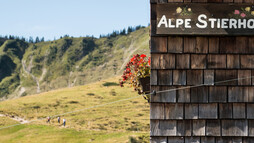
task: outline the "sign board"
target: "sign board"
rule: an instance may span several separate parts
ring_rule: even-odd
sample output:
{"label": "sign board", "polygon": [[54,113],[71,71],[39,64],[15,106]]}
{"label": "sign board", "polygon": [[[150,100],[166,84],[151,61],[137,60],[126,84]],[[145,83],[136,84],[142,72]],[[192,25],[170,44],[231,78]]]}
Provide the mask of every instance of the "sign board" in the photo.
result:
{"label": "sign board", "polygon": [[159,35],[254,35],[254,6],[247,4],[208,4],[192,3],[188,4],[178,3],[170,3],[166,4],[157,4],[155,9],[152,13],[152,17],[156,16],[156,29],[154,34]]}

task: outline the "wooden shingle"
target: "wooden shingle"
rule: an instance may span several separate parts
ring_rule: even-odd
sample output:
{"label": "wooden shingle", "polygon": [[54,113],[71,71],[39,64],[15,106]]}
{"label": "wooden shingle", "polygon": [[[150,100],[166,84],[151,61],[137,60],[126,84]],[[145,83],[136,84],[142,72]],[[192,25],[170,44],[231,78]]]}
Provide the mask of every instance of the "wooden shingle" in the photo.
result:
{"label": "wooden shingle", "polygon": [[247,105],[247,119],[254,119],[254,104],[252,103],[248,104]]}
{"label": "wooden shingle", "polygon": [[176,126],[176,121],[172,120],[160,120],[159,122],[160,136],[176,136],[176,130],[177,124]]}
{"label": "wooden shingle", "polygon": [[164,104],[160,103],[153,103],[149,106],[151,106],[150,115],[150,119],[164,119],[165,118],[164,114],[165,116],[164,109]]}
{"label": "wooden shingle", "polygon": [[167,143],[167,137],[151,137],[150,143]]}
{"label": "wooden shingle", "polygon": [[207,62],[208,69],[217,69],[226,68],[226,55],[208,55],[208,64]]}
{"label": "wooden shingle", "polygon": [[254,120],[249,120],[249,125],[248,123],[249,127],[248,125],[249,130],[248,128],[248,134],[250,137],[254,137]]}
{"label": "wooden shingle", "polygon": [[191,102],[194,103],[208,103],[208,87],[194,87],[196,88],[191,88]]}
{"label": "wooden shingle", "polygon": [[177,136],[191,136],[192,134],[192,120],[178,120],[177,123]]}
{"label": "wooden shingle", "polygon": [[189,103],[190,101],[190,88],[186,87],[178,87],[179,89],[177,91],[177,102],[182,103]]}
{"label": "wooden shingle", "polygon": [[215,85],[237,85],[238,81],[238,74],[237,70],[215,70]]}
{"label": "wooden shingle", "polygon": [[204,120],[193,120],[193,136],[205,136],[206,121]]}
{"label": "wooden shingle", "polygon": [[183,106],[184,108],[183,104],[165,104],[165,119],[183,119],[184,115],[183,117],[183,111],[184,110]]}
{"label": "wooden shingle", "polygon": [[179,54],[177,55],[176,56],[176,69],[189,69],[190,65],[190,55],[188,54]]}
{"label": "wooden shingle", "polygon": [[218,110],[217,103],[212,103],[214,104],[199,104],[199,119],[217,119],[218,117],[218,112],[217,112]]}
{"label": "wooden shingle", "polygon": [[207,62],[207,56],[205,55],[192,54],[191,57],[191,69],[205,69],[207,65],[206,60]]}
{"label": "wooden shingle", "polygon": [[240,49],[236,47],[236,38],[234,37],[220,37],[220,53],[240,53]]}
{"label": "wooden shingle", "polygon": [[215,138],[213,137],[201,137],[201,143],[215,143]]}
{"label": "wooden shingle", "polygon": [[183,51],[183,37],[168,37],[168,53],[182,53]]}
{"label": "wooden shingle", "polygon": [[158,84],[157,81],[157,70],[151,70],[150,84],[151,85],[157,85]]}
{"label": "wooden shingle", "polygon": [[198,104],[185,104],[185,119],[198,119]]}
{"label": "wooden shingle", "polygon": [[187,85],[198,85],[203,84],[203,70],[187,70]]}
{"label": "wooden shingle", "polygon": [[246,117],[245,103],[233,103],[233,118],[236,119],[245,119]]}
{"label": "wooden shingle", "polygon": [[247,120],[222,120],[222,136],[248,136],[248,124]]}
{"label": "wooden shingle", "polygon": [[185,143],[200,143],[200,137],[185,137]]}
{"label": "wooden shingle", "polygon": [[159,120],[150,120],[150,135],[153,136],[160,136],[161,134],[160,133],[159,124]]}
{"label": "wooden shingle", "polygon": [[184,70],[174,70],[173,73],[173,85],[186,85],[186,71]]}
{"label": "wooden shingle", "polygon": [[158,85],[172,85],[173,81],[172,76],[172,70],[159,70],[157,71],[158,73]]}
{"label": "wooden shingle", "polygon": [[151,57],[151,61],[152,67],[150,68],[155,69],[174,69],[175,67],[175,55],[171,54],[152,54]]}
{"label": "wooden shingle", "polygon": [[223,103],[219,104],[219,118],[222,119],[232,119],[233,117],[233,105],[229,103]]}
{"label": "wooden shingle", "polygon": [[194,37],[184,37],[184,53],[195,53],[196,51],[196,38]]}
{"label": "wooden shingle", "polygon": [[151,98],[151,102],[155,102],[168,103],[172,103],[176,102],[176,92],[175,87],[165,86],[151,86],[151,91],[155,90],[156,91],[167,90],[171,90],[171,91],[160,93],[155,94],[157,95],[152,95]]}
{"label": "wooden shingle", "polygon": [[219,38],[217,37],[209,37],[209,53],[219,53]]}
{"label": "wooden shingle", "polygon": [[254,68],[254,55],[242,55],[240,56],[241,60],[241,68],[247,69]]}
{"label": "wooden shingle", "polygon": [[236,69],[235,68],[239,69],[240,67],[240,56],[238,55],[227,55],[227,68],[230,69],[234,69],[232,68]]}
{"label": "wooden shingle", "polygon": [[221,135],[220,128],[221,130],[220,120],[206,120],[206,136],[221,136]]}
{"label": "wooden shingle", "polygon": [[168,142],[171,143],[184,143],[184,138],[180,137],[168,137]]}
{"label": "wooden shingle", "polygon": [[238,70],[238,76],[239,80],[238,81],[238,85],[251,85],[251,70]]}
{"label": "wooden shingle", "polygon": [[248,102],[248,88],[246,87],[241,87],[237,86],[239,87],[228,87],[228,101],[231,102]]}
{"label": "wooden shingle", "polygon": [[219,102],[219,103],[223,102],[227,102],[227,87],[225,86],[212,86],[210,87],[209,88],[209,102]]}
{"label": "wooden shingle", "polygon": [[167,51],[167,37],[151,37],[151,47],[152,47],[151,49],[151,53],[166,53]]}
{"label": "wooden shingle", "polygon": [[207,85],[214,85],[214,70],[204,70],[204,84]]}

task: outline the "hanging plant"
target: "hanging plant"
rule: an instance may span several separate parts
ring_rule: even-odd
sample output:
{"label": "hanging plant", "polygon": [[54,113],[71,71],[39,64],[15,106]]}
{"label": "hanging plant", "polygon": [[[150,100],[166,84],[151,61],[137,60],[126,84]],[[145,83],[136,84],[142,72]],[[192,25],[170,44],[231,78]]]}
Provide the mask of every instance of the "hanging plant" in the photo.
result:
{"label": "hanging plant", "polygon": [[[151,61],[149,56],[149,58],[144,54],[141,55],[138,54],[134,55],[126,65],[123,73],[122,78],[120,81],[120,86],[123,87],[124,85],[125,84],[129,84],[132,88],[133,86],[134,90],[138,92],[138,94],[146,94],[150,92],[150,61]],[[145,100],[149,100],[150,98],[150,96],[144,95]]]}

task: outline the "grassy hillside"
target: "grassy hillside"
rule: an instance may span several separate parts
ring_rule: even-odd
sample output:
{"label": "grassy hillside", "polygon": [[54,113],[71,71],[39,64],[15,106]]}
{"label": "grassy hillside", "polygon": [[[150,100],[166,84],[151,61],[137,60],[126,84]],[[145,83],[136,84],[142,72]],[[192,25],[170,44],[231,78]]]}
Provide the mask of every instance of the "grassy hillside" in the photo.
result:
{"label": "grassy hillside", "polygon": [[34,44],[32,43],[28,43],[18,40],[1,40],[2,42],[0,49],[0,98],[5,99],[23,96],[52,90],[65,87],[70,87],[87,84],[93,82],[118,75],[121,73],[127,61],[133,54],[140,53],[149,54],[149,47],[148,49],[149,39],[148,28],[142,28],[127,35],[119,35],[115,37],[107,38],[99,38],[99,39],[88,37],[73,38],[67,37],[54,41],[42,42]]}
{"label": "grassy hillside", "polygon": [[[128,98],[137,97],[135,99],[118,102],[104,106],[68,114],[60,116],[67,119],[67,126],[63,127],[57,123],[56,119],[53,119],[53,122],[49,124],[44,120],[40,120],[31,123],[0,130],[0,142],[93,142],[97,143],[106,142],[112,143],[117,142],[125,143],[130,141],[130,137],[137,140],[142,140],[149,141],[149,104],[141,97],[130,88],[126,87],[122,88],[117,84],[119,76],[111,79],[105,80],[88,85],[62,89],[57,90],[11,100],[0,102],[0,114],[19,116],[28,120],[35,120],[49,116],[56,115],[81,109],[83,109]],[[6,117],[0,117],[0,127],[8,125],[15,124],[16,122],[6,119]]]}

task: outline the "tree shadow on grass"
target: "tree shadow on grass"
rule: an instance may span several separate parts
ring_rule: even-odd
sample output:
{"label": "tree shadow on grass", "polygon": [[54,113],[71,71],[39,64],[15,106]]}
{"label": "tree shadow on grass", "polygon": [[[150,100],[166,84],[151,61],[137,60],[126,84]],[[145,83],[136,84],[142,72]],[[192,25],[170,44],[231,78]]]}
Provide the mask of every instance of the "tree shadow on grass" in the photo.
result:
{"label": "tree shadow on grass", "polygon": [[101,85],[105,86],[119,86],[119,84],[115,82],[106,82]]}

